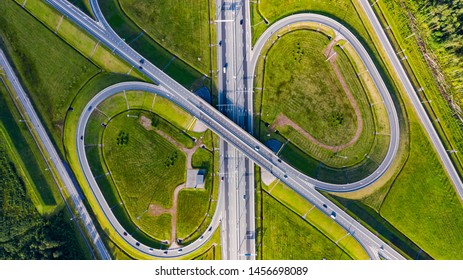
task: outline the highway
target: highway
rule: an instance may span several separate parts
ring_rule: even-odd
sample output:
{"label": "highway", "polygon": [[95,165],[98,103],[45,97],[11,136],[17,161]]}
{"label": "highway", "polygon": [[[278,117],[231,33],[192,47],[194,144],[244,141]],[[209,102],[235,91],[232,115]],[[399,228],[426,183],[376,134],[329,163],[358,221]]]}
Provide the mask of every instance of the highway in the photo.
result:
{"label": "highway", "polygon": [[[252,115],[252,111],[253,103],[247,101],[252,100],[252,91],[248,90],[245,80],[248,68],[247,57],[250,51],[250,42],[245,35],[250,33],[249,14],[249,1],[230,1],[216,0],[217,45],[218,87],[218,110],[252,134]],[[232,260],[241,259],[255,259],[255,239],[254,164],[246,157],[236,149],[221,138],[220,143],[221,167],[221,183],[224,190],[226,199],[223,211],[223,218],[221,236],[222,259]]]}
{"label": "highway", "polygon": [[[385,160],[375,173],[360,181],[343,185],[326,184],[304,175],[282,161],[269,149],[263,145],[256,139],[210,105],[194,94],[183,87],[145,59],[144,67],[139,69],[156,83],[161,85],[162,89],[166,91],[166,97],[175,98],[175,102],[195,116],[242,153],[252,161],[266,169],[328,215],[334,216],[336,221],[364,246],[371,258],[377,259],[381,257],[389,259],[403,259],[403,257],[347,214],[320,194],[315,187],[339,191],[350,191],[368,186],[382,175],[390,164]],[[53,6],[75,22],[129,63],[137,67],[141,66],[139,62],[143,57],[136,52],[114,33],[106,30],[68,2],[63,0],[46,0]],[[394,107],[388,109],[392,129],[397,119]],[[393,153],[397,150],[397,140],[391,134],[391,143],[388,154]],[[326,21],[328,26],[334,20],[321,16],[316,17],[321,21]],[[374,65],[369,65],[372,60],[367,57],[366,65],[372,67],[375,72]],[[352,44],[360,44],[356,40],[348,41]],[[87,163],[81,160],[83,156],[79,155],[82,165]],[[365,49],[360,45],[355,49]],[[350,33],[346,28],[340,30]],[[105,211],[106,216],[113,213]],[[115,228],[121,234],[121,228]],[[106,202],[100,201],[100,206]],[[113,225],[118,222],[112,221]],[[169,257],[171,252],[166,253]],[[385,97],[390,99],[390,95]],[[341,26],[338,22],[337,27]],[[384,100],[386,104],[388,99]],[[85,116],[87,111],[82,115]]]}
{"label": "highway", "polygon": [[[107,260],[111,259],[111,257],[103,243],[87,210],[68,172],[59,156],[48,135],[33,107],[27,95],[16,76],[12,68],[8,62],[2,50],[0,48],[0,64],[4,70],[7,78],[12,85],[18,97],[18,99],[25,111],[31,123],[32,128],[36,131],[40,141],[45,149],[48,156],[50,157],[48,162],[52,164],[60,177],[74,206],[72,209],[76,209],[78,213],[77,218],[81,219],[82,223],[85,227],[86,233],[90,238],[97,253],[102,259]],[[65,204],[69,203],[64,199]]]}
{"label": "highway", "polygon": [[381,44],[393,66],[404,88],[412,102],[413,106],[429,137],[439,157],[459,196],[462,201],[463,199],[463,184],[459,175],[449,157],[448,153],[439,137],[416,92],[391,44],[388,39],[371,6],[367,0],[359,0],[360,3],[376,33],[379,39]]}

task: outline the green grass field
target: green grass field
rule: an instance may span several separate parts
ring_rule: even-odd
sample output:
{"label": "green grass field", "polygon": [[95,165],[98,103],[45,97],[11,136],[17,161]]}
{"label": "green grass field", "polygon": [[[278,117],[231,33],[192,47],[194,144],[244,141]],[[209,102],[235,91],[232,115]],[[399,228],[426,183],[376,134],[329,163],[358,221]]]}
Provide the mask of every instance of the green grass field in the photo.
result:
{"label": "green grass field", "polygon": [[[203,75],[197,70],[193,68],[181,60],[175,58],[175,53],[170,52],[163,46],[162,42],[157,42],[150,37],[142,29],[148,29],[148,28],[137,26],[121,9],[118,0],[103,1],[99,1],[101,10],[112,27],[131,47],[141,54],[158,67],[187,88],[193,90],[199,88],[203,83],[199,83]],[[210,86],[206,78],[203,85]]]}
{"label": "green grass field", "polygon": [[[52,139],[55,143],[60,143],[65,114],[71,102],[79,88],[98,72],[97,67],[85,59],[26,12],[18,5],[12,1],[1,1],[0,8],[3,12],[0,18],[0,25],[4,28],[0,29],[0,36],[3,42],[2,46],[12,58],[24,86],[28,89],[31,96],[31,100],[37,109],[44,123],[51,133]],[[63,146],[57,145],[62,150]]]}
{"label": "green grass field", "polygon": [[423,129],[413,113],[409,115],[410,121],[410,154],[403,168],[395,179],[385,183],[384,187],[367,196],[355,201],[351,201],[343,199],[339,200],[343,205],[375,231],[391,242],[411,258],[461,259],[461,240],[459,232],[463,225],[463,221],[460,217],[463,210],[461,202],[458,197],[435,153]]}
{"label": "green grass field", "polygon": [[351,259],[350,256],[315,228],[297,215],[290,211],[283,205],[265,192],[263,195],[263,217],[264,219],[262,232],[263,236],[262,244],[258,244],[262,254],[262,259],[267,260],[301,260],[305,259],[314,260],[329,259],[333,260],[346,259]]}
{"label": "green grass field", "polygon": [[[183,190],[179,193],[177,220],[177,234],[178,238],[184,239],[187,237],[194,237],[195,230],[198,230],[197,234],[201,234],[205,229],[206,224],[202,222],[206,221],[206,215],[211,215],[215,209],[210,208],[215,207],[215,203],[210,205],[210,201],[213,197],[213,190],[214,156],[210,151],[203,149],[199,149],[192,155],[192,167],[205,170],[205,190],[191,190],[187,189]],[[210,150],[211,148],[210,143],[204,143]]]}
{"label": "green grass field", "polygon": [[310,31],[296,31],[283,37],[267,52],[262,110],[262,120],[272,124],[279,114],[283,113],[316,139],[325,144],[334,146],[344,144],[352,139],[357,129],[356,115],[342,87],[331,66],[326,60],[323,51],[329,43],[328,38],[322,34]]}
{"label": "green grass field", "polygon": [[433,149],[418,122],[411,122],[411,155],[401,173],[395,181],[380,210],[380,214],[434,258],[439,259],[459,259],[463,258],[461,230],[463,226],[463,209],[462,204],[435,154]]}
{"label": "green grass field", "polygon": [[111,119],[103,135],[103,154],[118,192],[132,220],[137,224],[138,218],[140,223],[154,218],[146,219],[149,215],[147,211],[150,204],[158,204],[165,208],[170,208],[172,204],[173,190],[185,181],[185,173],[178,170],[185,170],[185,155],[172,144],[155,132],[146,130],[143,126],[138,123],[138,119],[129,117],[125,114],[121,114]]}
{"label": "green grass field", "polygon": [[131,0],[118,0],[119,4],[130,19],[143,29],[157,42],[186,62],[196,68],[202,73],[209,75],[211,67],[209,12],[209,0],[182,0],[178,1],[160,0],[139,1]]}
{"label": "green grass field", "polygon": [[360,18],[357,13],[354,6],[350,0],[340,0],[336,1],[326,0],[307,0],[293,1],[264,0],[251,4],[251,11],[253,38],[254,43],[260,35],[264,32],[267,27],[265,23],[263,22],[264,18],[268,20],[270,24],[284,17],[294,13],[307,12],[319,13],[325,15],[327,15],[341,22],[352,29],[365,40],[369,40],[369,37]]}
{"label": "green grass field", "polygon": [[[265,66],[259,64],[258,69],[265,67],[262,96],[258,93],[255,98],[255,107],[262,110],[262,122],[272,124],[280,113],[284,114],[319,141],[323,143],[320,138],[329,139],[328,144],[337,145],[348,142],[353,136],[357,128],[356,116],[350,103],[334,72],[322,52],[329,42],[326,36],[314,31],[298,30],[282,36],[277,43],[273,45],[267,55]],[[334,49],[337,53],[336,64],[341,74],[344,78],[358,106],[362,119],[362,130],[356,143],[352,146],[341,149],[336,152],[326,149],[313,142],[291,126],[277,126],[278,133],[274,133],[261,124],[258,128],[260,140],[264,142],[273,139],[285,144],[280,151],[280,156],[299,170],[311,176],[335,183],[343,183],[355,181],[368,175],[377,168],[387,151],[389,129],[383,105],[369,106],[380,98],[377,92],[369,90],[368,80],[361,79],[356,75],[363,66],[347,52],[335,45]],[[351,122],[346,124],[345,114],[350,114]],[[292,60],[286,59],[287,53],[292,53]],[[342,117],[340,122],[332,116]],[[330,76],[330,82],[322,83]],[[350,130],[350,135],[342,133]]]}
{"label": "green grass field", "polygon": [[199,227],[203,221],[206,217],[209,204],[210,194],[208,190],[199,190],[185,189],[180,192],[178,200],[177,225],[177,237],[183,239],[194,233]]}
{"label": "green grass field", "polygon": [[36,145],[25,123],[18,123],[21,118],[14,105],[5,87],[0,83],[0,112],[0,135],[2,139],[0,147],[10,147],[11,152],[15,155],[18,172],[21,176],[32,200],[40,214],[52,213],[61,202],[58,192],[50,172],[46,172],[47,166]]}

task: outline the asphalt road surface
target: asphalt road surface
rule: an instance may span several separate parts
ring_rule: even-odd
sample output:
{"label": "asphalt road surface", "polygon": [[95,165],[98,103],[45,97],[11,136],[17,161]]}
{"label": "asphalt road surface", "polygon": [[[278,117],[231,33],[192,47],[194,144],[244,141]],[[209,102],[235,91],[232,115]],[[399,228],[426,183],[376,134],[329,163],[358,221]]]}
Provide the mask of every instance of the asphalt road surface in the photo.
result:
{"label": "asphalt road surface", "polygon": [[[249,15],[249,1],[230,1],[216,0],[217,45],[218,75],[219,110],[240,126],[252,134],[252,111],[253,103],[247,101],[252,100],[252,91],[247,86],[245,79],[248,70],[247,55],[250,50],[250,42],[245,34],[250,34]],[[221,168],[221,186],[224,190],[226,199],[223,211],[223,219],[221,231],[221,237],[222,259],[232,260],[241,259],[255,259],[255,237],[254,164],[240,152],[221,138],[220,142]]]}

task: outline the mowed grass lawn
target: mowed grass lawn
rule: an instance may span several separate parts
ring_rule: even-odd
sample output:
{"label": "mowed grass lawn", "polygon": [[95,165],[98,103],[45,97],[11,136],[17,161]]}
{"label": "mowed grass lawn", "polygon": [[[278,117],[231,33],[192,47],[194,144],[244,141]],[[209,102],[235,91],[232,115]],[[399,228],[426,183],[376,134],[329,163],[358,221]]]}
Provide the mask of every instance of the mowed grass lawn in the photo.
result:
{"label": "mowed grass lawn", "polygon": [[[108,124],[103,135],[103,151],[106,162],[117,189],[127,211],[134,222],[138,223],[138,217],[148,218],[146,227],[152,219],[146,211],[150,204],[154,203],[169,209],[172,205],[174,189],[185,181],[185,155],[172,144],[153,131],[148,131],[139,123],[137,118],[128,117],[124,114],[120,114],[112,119]],[[163,222],[164,226],[169,223]],[[140,222],[144,221],[140,218]]]}
{"label": "mowed grass lawn", "polygon": [[[31,99],[43,121],[51,133],[52,139],[57,143],[61,143],[62,129],[66,112],[76,93],[90,78],[98,72],[98,68],[86,59],[42,25],[13,1],[0,1],[1,14],[0,19],[0,35],[2,47],[12,59],[22,84],[28,89]],[[57,146],[62,149],[61,145]]]}
{"label": "mowed grass lawn", "polygon": [[262,119],[269,123],[273,123],[280,113],[284,114],[319,141],[328,145],[339,145],[349,142],[353,137],[357,129],[357,119],[354,111],[339,81],[330,64],[322,52],[330,42],[325,35],[313,31],[300,30],[284,36],[268,52],[266,61],[262,113]]}
{"label": "mowed grass lawn", "polygon": [[208,0],[179,0],[175,1],[167,0],[148,0],[144,1],[130,0],[118,0],[123,10],[129,17],[133,21],[139,26],[143,28],[152,38],[185,61],[199,69],[203,73],[209,73],[210,65],[210,42]]}
{"label": "mowed grass lawn", "polygon": [[212,173],[214,172],[213,168],[214,160],[213,154],[207,150],[199,148],[192,156],[192,167],[205,170],[205,189],[184,189],[179,193],[177,211],[177,238],[183,239],[193,233],[201,224],[204,220],[207,214],[211,196],[211,189],[213,186],[213,178]]}
{"label": "mowed grass lawn", "polygon": [[463,209],[462,204],[457,195],[423,130],[416,120],[410,122],[411,132],[410,158],[393,185],[380,210],[380,214],[435,259],[463,259],[463,238],[461,232],[463,228]]}
{"label": "mowed grass lawn", "polygon": [[[182,60],[175,57],[175,53],[168,50],[164,45],[162,41],[155,41],[149,34],[144,26],[139,26],[121,10],[118,0],[100,0],[99,3],[102,11],[105,17],[113,29],[134,49],[182,85],[191,90],[195,90],[203,83],[208,83],[208,79],[202,81],[203,74]],[[157,26],[156,29],[167,29],[173,22],[169,22],[166,26]],[[162,16],[168,16],[169,12],[165,11]],[[164,9],[161,5],[158,9]],[[175,30],[171,32],[179,32],[179,30]],[[144,11],[144,16],[148,16]]]}
{"label": "mowed grass lawn", "polygon": [[264,192],[263,203],[263,212],[264,218],[263,227],[262,256],[264,260],[299,260],[304,259],[315,260],[328,259],[332,260],[347,259],[352,259],[334,243],[315,228],[296,214],[290,211],[270,195]]}

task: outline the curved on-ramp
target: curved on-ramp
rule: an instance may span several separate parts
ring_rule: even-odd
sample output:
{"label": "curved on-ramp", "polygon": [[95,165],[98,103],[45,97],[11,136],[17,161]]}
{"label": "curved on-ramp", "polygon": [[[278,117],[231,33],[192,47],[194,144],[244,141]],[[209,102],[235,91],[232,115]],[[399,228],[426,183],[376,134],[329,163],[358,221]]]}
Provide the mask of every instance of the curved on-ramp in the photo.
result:
{"label": "curved on-ramp", "polygon": [[151,256],[163,258],[173,258],[182,256],[193,252],[206,243],[211,238],[221,221],[221,208],[223,205],[223,199],[220,191],[215,213],[209,226],[207,231],[201,235],[201,237],[189,244],[179,248],[162,250],[153,248],[143,244],[135,239],[128,233],[124,229],[115,216],[103,195],[90,168],[85,151],[85,131],[88,120],[99,104],[109,97],[125,90],[138,90],[160,95],[176,103],[178,103],[174,95],[168,93],[164,87],[142,82],[126,82],[113,85],[106,88],[101,91],[90,100],[85,107],[79,119],[77,128],[76,141],[77,151],[80,164],[88,183],[99,205],[103,211],[106,217],[118,234],[130,245],[141,252]]}
{"label": "curved on-ramp", "polygon": [[336,36],[340,36],[350,43],[362,60],[373,80],[383,101],[387,111],[390,128],[390,139],[388,151],[385,157],[377,169],[371,174],[365,178],[358,181],[346,184],[336,184],[328,183],[306,176],[302,179],[312,184],[317,188],[322,190],[336,192],[344,192],[353,191],[368,186],[380,178],[385,173],[392,163],[397,153],[399,142],[400,131],[398,117],[393,101],[383,80],[368,53],[360,42],[351,31],[338,22],[328,17],[319,14],[303,13],[289,16],[280,20],[273,24],[260,36],[251,53],[250,66],[251,72],[249,76],[253,79],[259,57],[265,45],[273,35],[283,29],[288,27],[293,24],[307,22],[311,22],[321,24],[331,28],[335,31]]}

